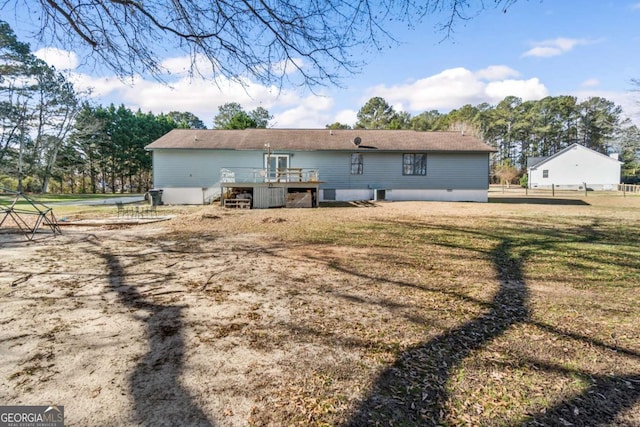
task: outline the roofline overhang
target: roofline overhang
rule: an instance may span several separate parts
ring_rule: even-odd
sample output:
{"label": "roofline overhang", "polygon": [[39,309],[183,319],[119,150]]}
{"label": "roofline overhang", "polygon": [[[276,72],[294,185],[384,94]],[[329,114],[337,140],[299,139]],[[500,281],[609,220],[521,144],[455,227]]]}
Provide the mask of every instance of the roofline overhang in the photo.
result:
{"label": "roofline overhang", "polygon": [[[395,150],[383,149],[379,149],[371,147],[366,147],[343,149],[311,149],[289,148],[275,148],[271,147],[271,152],[337,152],[353,153],[360,152],[385,153],[455,153],[478,154],[489,154],[497,152],[499,150],[454,150],[432,149],[399,149]],[[184,150],[229,151],[247,152],[254,151],[265,152],[265,149],[257,148],[220,148],[198,147],[144,147],[145,151],[164,150]]]}

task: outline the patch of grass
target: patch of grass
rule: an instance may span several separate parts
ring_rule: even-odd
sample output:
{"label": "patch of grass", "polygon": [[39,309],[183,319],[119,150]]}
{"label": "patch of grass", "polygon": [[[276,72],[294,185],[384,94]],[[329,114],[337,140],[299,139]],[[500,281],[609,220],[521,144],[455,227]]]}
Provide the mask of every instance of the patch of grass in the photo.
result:
{"label": "patch of grass", "polygon": [[[351,257],[325,259],[331,269],[369,280],[369,294],[401,307],[403,300],[410,299],[414,304],[394,311],[394,321],[371,337],[362,331],[374,332],[370,325],[347,331],[323,317],[327,340],[339,341],[346,336],[369,342],[366,348],[367,360],[379,364],[378,373],[372,377],[364,401],[354,405],[351,415],[339,412],[303,419],[313,426],[344,422],[413,425],[432,421],[450,425],[503,425],[548,423],[548,412],[562,413],[566,423],[580,422],[588,412],[591,422],[608,419],[607,409],[588,397],[599,390],[597,378],[605,374],[612,383],[630,374],[639,375],[640,345],[628,337],[640,337],[640,327],[628,321],[640,316],[640,221],[637,215],[619,221],[617,208],[575,206],[575,216],[565,207],[552,206],[552,214],[537,215],[529,207],[512,212],[506,217],[487,213],[479,216],[377,217],[340,221],[317,215],[304,224],[304,234],[288,219],[288,230],[268,230],[277,238],[317,247],[343,248]],[[316,414],[315,400],[308,407],[306,414]],[[376,308],[371,300],[353,300]],[[412,327],[421,322],[429,326],[425,329]],[[515,297],[501,299],[501,292]],[[632,399],[640,403],[640,392]]]}
{"label": "patch of grass", "polygon": [[[132,196],[144,196],[141,194],[133,194],[129,193],[119,194],[114,194],[110,193],[106,194],[54,194],[48,193],[46,194],[27,194],[27,197],[37,202],[45,204],[55,202],[77,202],[87,200],[105,199]],[[0,194],[0,202],[4,203],[13,201],[14,196],[6,194]],[[17,204],[20,205],[29,203],[24,200],[19,200]]]}

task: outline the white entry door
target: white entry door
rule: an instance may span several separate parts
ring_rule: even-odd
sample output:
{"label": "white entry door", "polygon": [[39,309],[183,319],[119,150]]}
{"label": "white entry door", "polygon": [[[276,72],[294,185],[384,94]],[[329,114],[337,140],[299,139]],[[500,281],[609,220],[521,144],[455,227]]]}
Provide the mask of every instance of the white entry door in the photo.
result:
{"label": "white entry door", "polygon": [[270,181],[276,181],[277,176],[276,175],[277,169],[289,168],[289,155],[281,154],[271,154],[269,155],[265,155],[265,168],[267,169],[268,179]]}

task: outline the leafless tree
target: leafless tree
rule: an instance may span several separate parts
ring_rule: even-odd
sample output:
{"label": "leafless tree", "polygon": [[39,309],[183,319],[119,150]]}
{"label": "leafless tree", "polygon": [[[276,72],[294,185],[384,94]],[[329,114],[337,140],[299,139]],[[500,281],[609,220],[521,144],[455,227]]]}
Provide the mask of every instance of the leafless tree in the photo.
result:
{"label": "leafless tree", "polygon": [[506,185],[509,189],[511,184],[518,175],[518,171],[516,167],[512,165],[510,161],[505,161],[495,166],[494,174],[499,180],[501,184]]}
{"label": "leafless tree", "polygon": [[147,73],[162,81],[165,70],[161,61],[175,51],[189,54],[191,61],[190,71],[203,73],[196,65],[200,57],[207,59],[213,70],[213,78],[221,76],[238,80],[250,78],[264,84],[282,84],[285,79],[309,87],[339,84],[341,76],[357,73],[363,65],[359,59],[363,50],[382,50],[394,45],[396,41],[388,29],[395,20],[412,27],[428,15],[437,15],[443,31],[448,35],[458,20],[471,18],[487,7],[506,9],[518,0],[235,0],[36,0],[0,0],[0,7],[3,11],[13,7],[23,16],[27,13],[39,30],[37,36],[40,41],[68,50],[77,50],[82,47],[88,48],[86,56],[108,67],[122,78]]}

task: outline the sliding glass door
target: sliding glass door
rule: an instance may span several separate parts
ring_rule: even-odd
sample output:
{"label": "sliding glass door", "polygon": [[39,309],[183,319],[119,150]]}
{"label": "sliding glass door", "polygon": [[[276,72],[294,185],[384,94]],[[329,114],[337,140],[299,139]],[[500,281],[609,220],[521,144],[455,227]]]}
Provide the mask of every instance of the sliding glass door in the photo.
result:
{"label": "sliding glass door", "polygon": [[271,154],[269,155],[265,154],[265,168],[267,169],[267,173],[268,181],[277,181],[277,170],[289,168],[289,154]]}

